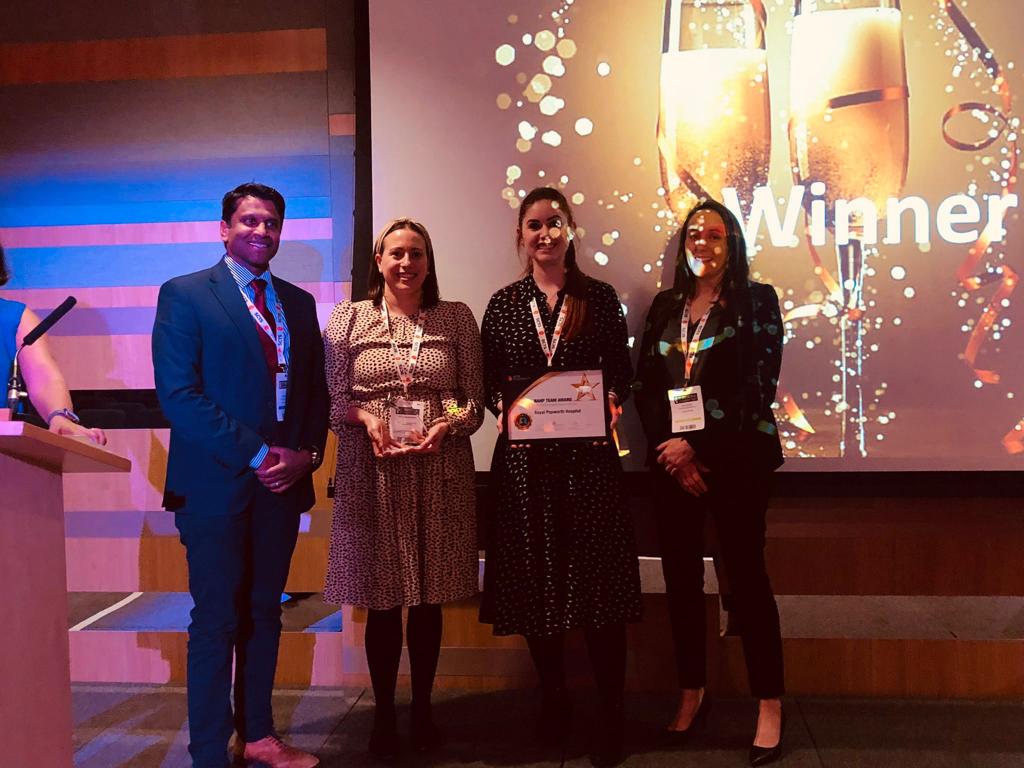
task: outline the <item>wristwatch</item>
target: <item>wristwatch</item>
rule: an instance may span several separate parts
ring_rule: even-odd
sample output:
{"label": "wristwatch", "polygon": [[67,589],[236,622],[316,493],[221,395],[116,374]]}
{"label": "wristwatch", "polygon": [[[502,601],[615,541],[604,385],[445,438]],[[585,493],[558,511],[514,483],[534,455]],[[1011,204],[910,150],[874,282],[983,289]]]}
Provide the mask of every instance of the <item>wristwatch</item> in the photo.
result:
{"label": "wristwatch", "polygon": [[63,416],[76,424],[80,424],[80,419],[74,412],[67,408],[62,408],[51,412],[46,419],[47,425],[51,423],[54,417],[59,416]]}
{"label": "wristwatch", "polygon": [[315,446],[308,446],[299,450],[308,450],[311,456],[312,466],[313,470],[317,469],[322,463],[323,457],[320,451]]}

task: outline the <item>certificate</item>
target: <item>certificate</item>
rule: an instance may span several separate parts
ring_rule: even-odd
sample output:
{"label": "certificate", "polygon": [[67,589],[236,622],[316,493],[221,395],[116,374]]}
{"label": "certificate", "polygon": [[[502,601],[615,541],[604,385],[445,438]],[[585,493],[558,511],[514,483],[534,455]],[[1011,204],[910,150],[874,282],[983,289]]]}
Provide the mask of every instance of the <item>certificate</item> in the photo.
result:
{"label": "certificate", "polygon": [[523,371],[506,374],[503,390],[505,433],[511,443],[538,440],[608,440],[609,413],[603,372],[598,369],[574,370],[553,370],[548,368],[541,371]]}

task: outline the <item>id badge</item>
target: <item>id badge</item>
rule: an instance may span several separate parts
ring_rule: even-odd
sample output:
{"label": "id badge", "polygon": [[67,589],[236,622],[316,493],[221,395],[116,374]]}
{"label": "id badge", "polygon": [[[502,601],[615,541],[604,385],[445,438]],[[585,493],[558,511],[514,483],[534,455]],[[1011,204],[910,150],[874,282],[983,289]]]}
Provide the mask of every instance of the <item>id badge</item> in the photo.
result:
{"label": "id badge", "polygon": [[421,401],[411,401],[401,398],[396,398],[389,410],[389,429],[392,439],[401,444],[411,444],[415,442],[412,436],[416,432],[421,436],[425,434],[424,420],[425,402]]}
{"label": "id badge", "polygon": [[671,411],[671,433],[681,433],[702,430],[705,425],[705,415],[700,385],[668,390],[668,395]]}
{"label": "id badge", "polygon": [[288,376],[287,372],[277,372],[275,375],[275,386],[276,416],[278,422],[282,422],[284,418],[287,399],[288,380]]}

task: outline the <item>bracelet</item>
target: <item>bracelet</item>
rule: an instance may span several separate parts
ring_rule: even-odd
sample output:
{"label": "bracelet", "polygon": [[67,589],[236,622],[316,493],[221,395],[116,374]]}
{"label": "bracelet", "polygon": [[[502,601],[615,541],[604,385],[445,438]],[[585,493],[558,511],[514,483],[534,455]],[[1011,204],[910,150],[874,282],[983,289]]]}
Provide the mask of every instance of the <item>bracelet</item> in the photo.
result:
{"label": "bracelet", "polygon": [[63,409],[58,409],[51,412],[46,420],[48,426],[56,416],[62,416],[76,424],[80,424],[80,420],[78,416],[68,408],[61,408]]}

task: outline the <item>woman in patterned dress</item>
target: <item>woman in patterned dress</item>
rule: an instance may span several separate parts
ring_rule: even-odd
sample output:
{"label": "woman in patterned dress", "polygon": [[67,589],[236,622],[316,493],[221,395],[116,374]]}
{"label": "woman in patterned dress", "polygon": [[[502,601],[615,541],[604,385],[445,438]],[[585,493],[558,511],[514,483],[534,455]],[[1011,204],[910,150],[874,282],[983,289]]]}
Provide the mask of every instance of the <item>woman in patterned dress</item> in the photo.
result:
{"label": "woman in patterned dress", "polygon": [[[737,219],[723,205],[709,199],[696,206],[685,219],[674,288],[659,293],[652,302],[640,347],[636,403],[648,438],[652,485],[662,548],[662,560],[681,691],[676,714],[669,726],[673,741],[682,741],[709,710],[710,698],[705,695],[705,613],[703,587],[703,532],[705,515],[710,515],[717,532],[721,559],[731,588],[731,616],[741,636],[751,692],[760,700],[757,729],[750,753],[751,765],[765,765],[781,755],[783,660],[779,618],[764,559],[766,509],[774,471],[783,463],[782,452],[772,409],[781,363],[784,330],[775,289],[748,279],[747,248]],[[700,387],[699,407],[687,415],[670,404],[668,391],[687,386]]]}
{"label": "woman in patterned dress", "polygon": [[[611,443],[551,442],[513,449],[502,434],[496,445],[490,474],[497,489],[497,503],[489,521],[482,620],[493,624],[495,635],[524,634],[540,678],[543,702],[536,735],[546,743],[558,743],[567,735],[572,721],[563,665],[563,634],[573,628],[583,628],[600,697],[601,725],[590,756],[595,765],[612,765],[621,760],[627,622],[639,620],[641,610],[638,562],[616,449]],[[630,390],[631,369],[624,316],[614,288],[583,274],[576,261],[572,211],[563,194],[545,186],[526,195],[518,212],[517,244],[528,260],[527,276],[495,293],[486,310],[482,329],[487,407],[498,415],[502,409],[502,374],[518,368],[545,368],[551,351],[553,366],[571,369],[603,369],[613,425]],[[534,307],[543,323],[544,337],[534,324]],[[561,334],[555,330],[562,315]]]}
{"label": "woman in patterned dress", "polygon": [[430,697],[440,649],[443,603],[469,598],[477,593],[478,574],[473,457],[469,437],[482,423],[481,344],[476,320],[465,303],[440,301],[434,256],[429,234],[420,222],[399,218],[386,226],[376,240],[367,301],[343,301],[334,308],[325,333],[327,375],[331,393],[331,427],[339,437],[333,517],[325,597],[328,601],[367,608],[365,646],[376,706],[369,751],[381,759],[393,759],[399,751],[395,706],[395,688],[402,646],[402,608],[408,607],[406,634],[412,682],[412,746],[422,752],[436,745],[440,736],[431,718]]}

